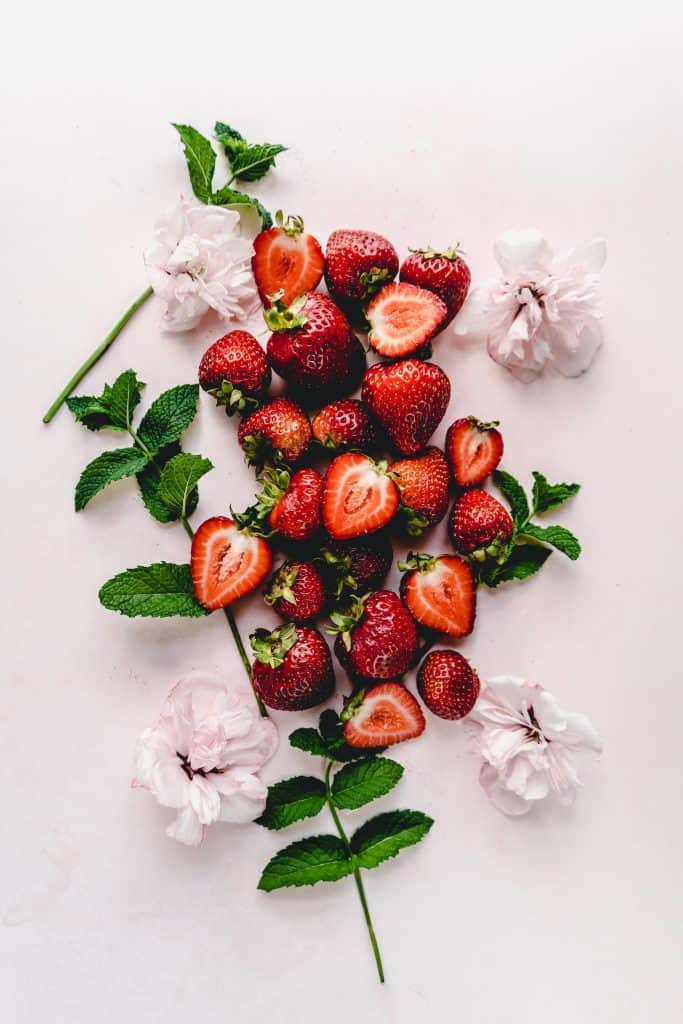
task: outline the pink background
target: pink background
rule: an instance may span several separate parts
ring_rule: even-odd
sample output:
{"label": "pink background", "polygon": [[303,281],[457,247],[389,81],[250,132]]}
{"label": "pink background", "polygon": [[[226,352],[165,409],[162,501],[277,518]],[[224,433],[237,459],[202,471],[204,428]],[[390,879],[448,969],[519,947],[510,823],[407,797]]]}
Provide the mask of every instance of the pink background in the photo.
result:
{"label": "pink background", "polygon": [[[3,840],[0,846],[0,974],[5,1019],[12,1024],[280,1022],[284,1024],[433,1021],[491,1024],[534,1020],[672,1024],[681,1019],[681,913],[680,454],[681,16],[677,3],[579,2],[561,8],[525,1],[441,13],[389,5],[254,7],[237,14],[227,5],[119,4],[115,9],[65,3],[44,12],[20,7],[0,42],[2,93],[9,109],[0,143],[6,203],[3,218],[3,464],[2,599],[4,699],[0,711]],[[504,228],[537,225],[560,251],[600,233],[610,245],[603,283],[608,342],[585,379],[520,385],[479,352],[461,353],[446,334],[435,353],[454,381],[454,400],[435,441],[457,413],[501,418],[506,440],[505,466],[527,482],[532,469],[583,483],[582,493],[556,517],[581,537],[585,553],[576,566],[556,554],[536,579],[481,598],[476,633],[462,648],[484,676],[508,672],[538,678],[568,707],[587,712],[605,739],[606,752],[572,810],[546,806],[524,820],[507,820],[491,808],[479,788],[461,727],[432,719],[424,738],[397,750],[406,778],[376,809],[411,805],[433,814],[437,824],[423,845],[367,876],[367,888],[387,968],[388,985],[379,989],[352,883],[267,896],[254,890],[260,869],[284,839],[259,828],[217,827],[198,852],[164,838],[168,813],[128,787],[135,736],[154,719],[169,684],[194,667],[242,672],[222,621],[126,621],[97,605],[97,587],[119,569],[160,559],[186,560],[187,542],[180,528],[161,528],[144,513],[131,483],[118,484],[76,517],[72,489],[83,465],[116,439],[76,429],[64,413],[46,430],[39,418],[63,379],[146,284],[140,256],[158,212],[188,186],[180,148],[168,121],[187,121],[208,132],[218,117],[257,140],[281,141],[292,148],[259,191],[266,205],[301,213],[322,241],[335,226],[381,230],[404,252],[408,244],[463,242],[476,280],[492,270],[491,241]],[[186,341],[158,333],[159,306],[150,301],[87,383],[92,389],[132,365],[154,393],[193,377],[200,354],[217,332],[211,322]],[[205,399],[185,446],[211,457],[218,468],[203,482],[199,516],[246,504],[254,487],[225,418]],[[285,742],[266,774],[270,781],[314,766]],[[258,598],[238,608],[243,633],[273,619]],[[307,717],[276,715],[284,734]],[[312,831],[304,822],[285,838]]]}

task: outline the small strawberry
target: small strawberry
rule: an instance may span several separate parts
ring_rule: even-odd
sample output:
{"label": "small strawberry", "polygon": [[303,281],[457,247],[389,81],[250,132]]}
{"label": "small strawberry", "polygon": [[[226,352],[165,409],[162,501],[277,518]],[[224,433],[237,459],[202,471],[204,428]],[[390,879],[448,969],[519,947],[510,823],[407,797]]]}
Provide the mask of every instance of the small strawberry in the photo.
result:
{"label": "small strawberry", "polygon": [[365,352],[358,338],[351,331],[346,317],[329,297],[313,292],[300,297],[288,308],[278,298],[264,314],[265,322],[273,332],[267,343],[268,359],[275,372],[285,380],[294,394],[304,401],[321,401],[344,396],[357,388],[366,366]]}
{"label": "small strawberry", "polygon": [[386,747],[421,735],[426,725],[425,718],[415,697],[399,683],[390,682],[376,686],[367,692],[363,690],[353,696],[340,716],[344,722],[344,735],[347,743],[354,748]]}
{"label": "small strawberry", "polygon": [[406,561],[398,562],[398,568],[406,572],[401,583],[401,597],[415,620],[427,629],[457,638],[469,635],[473,630],[476,611],[476,586],[471,565],[468,559],[455,555],[431,556],[427,554],[411,552]]}
{"label": "small strawberry", "polygon": [[333,627],[329,632],[338,634],[335,643],[335,651],[341,663],[355,681],[367,683],[399,679],[412,666],[419,648],[419,637],[414,620],[397,595],[390,591],[383,590],[354,600],[347,612],[334,612],[331,616]]}
{"label": "small strawberry", "polygon": [[478,677],[467,661],[459,652],[448,650],[438,650],[430,653],[424,661],[419,671],[417,680],[418,690],[424,702],[433,714],[441,718],[452,720],[462,719],[472,711],[479,694],[480,682]]}
{"label": "small strawberry", "polygon": [[450,323],[462,306],[467,295],[471,279],[469,268],[462,258],[463,254],[456,246],[441,253],[431,249],[410,249],[411,255],[402,263],[400,275],[401,280],[431,291],[445,303],[448,311],[443,327]]}
{"label": "small strawberry", "polygon": [[274,467],[265,471],[261,478],[263,486],[255,504],[235,517],[241,527],[250,529],[252,533],[268,534],[275,531],[290,540],[297,541],[308,540],[321,526],[321,504],[323,481],[319,473],[311,468],[305,468],[291,474],[286,468]]}
{"label": "small strawberry", "polygon": [[265,601],[282,617],[296,623],[306,623],[321,614],[326,604],[326,592],[321,571],[311,562],[287,561],[277,570],[270,583],[269,588],[265,595]]}
{"label": "small strawberry", "polygon": [[281,210],[275,214],[276,225],[258,235],[253,242],[254,254],[252,258],[252,268],[261,299],[266,306],[270,305],[270,297],[279,292],[285,305],[289,305],[300,296],[315,289],[322,278],[324,267],[324,258],[321,246],[313,236],[304,232],[304,222],[300,216],[289,216],[285,219]]}
{"label": "small strawberry", "polygon": [[270,632],[264,629],[256,630],[250,638],[255,657],[252,667],[252,679],[256,691],[267,706],[277,710],[298,711],[313,707],[328,699],[334,690],[335,679],[330,652],[325,640],[317,630],[289,623]]}
{"label": "small strawberry", "polygon": [[393,549],[388,535],[382,531],[365,538],[343,542],[332,540],[321,550],[321,561],[324,568],[329,590],[338,601],[367,593],[378,589],[386,577],[393,563]]}
{"label": "small strawberry", "polygon": [[480,561],[487,554],[495,557],[499,556],[513,532],[513,521],[507,509],[494,497],[481,489],[473,489],[463,493],[454,504],[449,523],[449,531],[452,542],[456,550],[466,554],[477,553]]}
{"label": "small strawberry", "polygon": [[448,494],[450,478],[448,464],[441,450],[433,446],[426,449],[422,455],[413,458],[396,461],[391,465],[391,472],[400,492],[403,517],[408,534],[412,536],[419,536],[426,529],[441,521],[445,514],[448,506]]}
{"label": "small strawberry", "polygon": [[240,529],[235,521],[226,517],[214,517],[207,520],[198,528],[192,540],[190,565],[193,587],[196,598],[206,609],[213,610],[227,606],[256,588],[266,577],[272,568],[272,556],[270,548],[265,540]]}
{"label": "small strawberry", "polygon": [[363,380],[361,397],[385,430],[394,446],[402,454],[408,456],[418,454],[426,445],[445,414],[450,398],[451,390],[449,378],[436,364],[415,359],[407,359],[393,364],[375,364],[368,369]]}
{"label": "small strawberry", "polygon": [[303,410],[294,402],[285,398],[277,398],[271,402],[257,410],[241,422],[238,431],[238,440],[250,464],[261,466],[278,456],[287,463],[296,463],[305,455],[311,443],[312,437],[309,420]]}
{"label": "small strawberry", "polygon": [[400,359],[416,353],[426,345],[444,326],[448,312],[446,305],[438,296],[427,290],[408,283],[394,282],[383,287],[374,297],[366,309],[366,317],[370,326],[368,340],[373,349],[388,359]]}
{"label": "small strawberry", "polygon": [[229,416],[235,411],[242,412],[250,406],[256,406],[265,396],[271,381],[271,370],[264,351],[255,337],[247,331],[235,330],[221,337],[206,350],[199,365],[198,378],[202,389],[213,395],[219,405],[224,405]]}
{"label": "small strawberry", "polygon": [[496,469],[503,455],[503,439],[498,429],[498,421],[484,423],[470,416],[456,420],[449,428],[446,437],[445,450],[455,482],[461,487],[471,487],[479,484]]}
{"label": "small strawberry", "polygon": [[322,408],[312,421],[313,436],[323,446],[333,450],[352,447],[364,450],[375,447],[378,442],[378,431],[374,418],[363,402],[357,399],[350,398],[338,400]]}
{"label": "small strawberry", "polygon": [[328,289],[332,297],[360,304],[365,302],[385,284],[393,280],[398,272],[399,262],[397,251],[386,238],[374,232],[359,230],[335,230],[329,237],[326,248],[325,261],[325,278]]}
{"label": "small strawberry", "polygon": [[331,463],[324,478],[322,505],[322,515],[325,528],[334,540],[346,540],[376,531],[387,525],[397,511],[399,503],[399,490],[388,474],[386,462],[375,462],[368,456],[358,453],[348,453],[337,456]]}

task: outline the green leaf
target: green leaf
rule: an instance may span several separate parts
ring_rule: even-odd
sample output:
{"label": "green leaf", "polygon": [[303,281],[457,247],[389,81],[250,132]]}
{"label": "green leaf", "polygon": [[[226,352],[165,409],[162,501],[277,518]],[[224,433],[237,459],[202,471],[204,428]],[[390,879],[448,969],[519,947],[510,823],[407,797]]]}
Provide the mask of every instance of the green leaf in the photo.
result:
{"label": "green leaf", "polygon": [[283,145],[266,143],[252,145],[248,143],[240,133],[224,123],[216,122],[214,131],[217,140],[223,144],[233,175],[241,180],[250,181],[256,181],[263,177],[275,163],[275,158],[287,149]]}
{"label": "green leaf", "polygon": [[183,144],[190,180],[194,194],[202,203],[212,204],[213,181],[216,159],[216,154],[210,141],[194,128],[188,125],[172,124],[178,132]]}
{"label": "green leaf", "polygon": [[244,193],[225,186],[213,195],[212,201],[214,205],[229,206],[249,205],[256,208],[261,218],[263,230],[266,230],[272,226],[273,222],[270,212],[261,204],[259,200]]}
{"label": "green leaf", "polygon": [[162,393],[153,403],[143,418],[137,432],[140,440],[154,455],[167,445],[178,440],[195,416],[197,406],[199,385],[194,384],[176,386]]}
{"label": "green leaf", "polygon": [[258,885],[259,890],[269,891],[290,886],[313,885],[321,881],[335,881],[350,875],[354,867],[341,840],[334,835],[321,835],[306,838],[293,843],[278,852],[269,862],[264,869]]}
{"label": "green leaf", "polygon": [[530,545],[523,544],[514,547],[506,562],[501,565],[494,565],[490,570],[485,570],[481,578],[489,587],[495,587],[502,583],[517,579],[522,580],[536,573],[543,565],[551,553],[551,549],[534,544]]}
{"label": "green leaf", "polygon": [[329,753],[328,747],[315,728],[298,728],[291,733],[289,739],[290,745],[295,748],[306,752],[315,756],[328,757]]}
{"label": "green leaf", "polygon": [[92,431],[96,431],[107,428],[118,429],[112,422],[108,406],[101,397],[89,396],[74,396],[66,399],[67,406],[77,421],[81,423]]}
{"label": "green leaf", "polygon": [[138,379],[134,370],[126,370],[118,377],[110,388],[105,388],[105,395],[109,407],[112,423],[122,429],[127,429],[131,426],[133,413],[141,398],[141,391],[146,385]]}
{"label": "green leaf", "polygon": [[510,474],[497,469],[493,474],[493,482],[500,489],[510,506],[514,523],[518,527],[529,518],[530,512],[526,494],[520,483]]}
{"label": "green leaf", "polygon": [[534,479],[533,490],[533,502],[535,512],[541,514],[557,507],[580,490],[580,485],[575,483],[565,483],[549,484],[545,476],[535,470],[532,475]]}
{"label": "green leaf", "polygon": [[111,483],[124,478],[134,475],[145,467],[148,460],[146,455],[136,447],[130,447],[108,451],[103,453],[86,466],[76,486],[75,493],[75,511],[81,511],[93,497]]}
{"label": "green leaf", "polygon": [[335,805],[340,808],[350,810],[358,808],[386,794],[396,785],[403,775],[403,767],[392,759],[381,757],[376,757],[367,760],[345,765],[335,776],[332,787],[332,795]]}
{"label": "green leaf", "polygon": [[266,807],[260,818],[256,819],[256,823],[273,830],[284,828],[299,820],[317,815],[326,803],[326,791],[324,783],[320,779],[304,776],[298,776],[283,780],[269,787]]}
{"label": "green leaf", "polygon": [[175,518],[186,515],[189,500],[199,480],[214,467],[211,461],[199,455],[181,452],[170,459],[163,468],[160,475],[158,486],[158,496]]}
{"label": "green leaf", "polygon": [[147,566],[139,566],[122,572],[105,583],[99,591],[99,599],[104,607],[131,617],[141,616],[156,617],[182,616],[187,617],[199,617],[209,614],[195,599],[189,565],[161,562]]}
{"label": "green leaf", "polygon": [[552,546],[563,553],[572,560],[577,560],[581,553],[581,545],[577,538],[567,529],[561,526],[552,526],[542,527],[529,522],[524,528],[520,536],[529,537]]}
{"label": "green leaf", "polygon": [[358,829],[351,838],[350,844],[360,867],[372,869],[384,861],[395,856],[403,849],[417,843],[428,833],[434,821],[422,812],[408,810],[398,810],[384,813],[372,818]]}

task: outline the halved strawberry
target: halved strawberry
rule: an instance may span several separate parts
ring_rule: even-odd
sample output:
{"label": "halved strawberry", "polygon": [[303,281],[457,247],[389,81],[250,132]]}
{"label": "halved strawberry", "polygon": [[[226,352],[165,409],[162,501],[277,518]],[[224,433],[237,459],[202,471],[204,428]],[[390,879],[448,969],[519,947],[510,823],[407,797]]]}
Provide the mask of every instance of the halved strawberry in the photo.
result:
{"label": "halved strawberry", "polygon": [[361,691],[348,702],[341,716],[344,723],[344,735],[348,744],[355,748],[384,747],[417,737],[424,731],[426,723],[423,713],[415,697],[399,683],[383,683],[367,691]]}
{"label": "halved strawberry", "polygon": [[209,611],[227,606],[256,588],[266,577],[272,568],[272,554],[269,546],[264,539],[240,530],[233,519],[218,516],[208,519],[200,526],[193,537],[191,549],[191,576],[196,599]]}
{"label": "halved strawberry", "polygon": [[324,266],[324,257],[320,244],[312,235],[305,233],[303,218],[296,216],[283,217],[282,211],[276,212],[276,225],[258,235],[253,244],[252,269],[263,305],[270,306],[270,297],[280,292],[279,298],[288,306],[298,297],[316,288],[322,277]]}
{"label": "halved strawberry", "polygon": [[353,538],[379,530],[393,518],[399,505],[399,492],[397,486],[388,474],[387,462],[375,463],[371,458],[359,453],[347,453],[334,459],[327,471],[323,484],[322,514],[325,527],[332,538],[342,540]]}
{"label": "halved strawberry", "polygon": [[472,416],[461,418],[454,422],[447,431],[445,449],[455,482],[461,487],[471,487],[479,484],[496,469],[503,455],[503,437],[497,429],[498,421],[484,423]]}
{"label": "halved strawberry", "polygon": [[401,583],[401,597],[416,621],[426,628],[457,638],[469,635],[473,630],[476,611],[476,587],[470,561],[457,555],[433,557],[427,554],[411,552],[407,560],[399,563],[399,568],[407,572]]}
{"label": "halved strawberry", "polygon": [[389,283],[373,298],[365,311],[370,327],[368,338],[370,345],[380,354],[390,359],[402,358],[413,354],[428,342],[440,329],[447,317],[448,311],[444,302],[434,293],[407,283]]}

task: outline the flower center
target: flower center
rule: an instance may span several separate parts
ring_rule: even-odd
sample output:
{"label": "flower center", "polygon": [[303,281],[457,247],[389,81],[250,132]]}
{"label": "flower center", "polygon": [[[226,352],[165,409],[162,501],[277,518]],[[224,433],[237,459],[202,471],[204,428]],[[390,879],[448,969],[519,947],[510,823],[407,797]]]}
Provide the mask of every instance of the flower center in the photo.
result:
{"label": "flower center", "polygon": [[223,774],[224,769],[213,768],[208,771],[206,769],[202,768],[193,769],[190,764],[189,758],[178,751],[175,752],[180,762],[182,770],[183,770],[190,781],[197,775],[203,778],[210,774]]}
{"label": "flower center", "polygon": [[538,743],[545,741],[540,725],[535,715],[533,706],[531,704],[527,710],[527,715],[529,722],[529,726],[527,729],[527,738]]}

